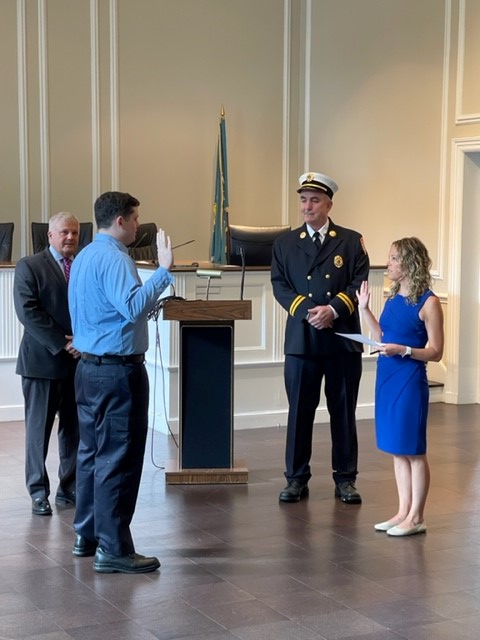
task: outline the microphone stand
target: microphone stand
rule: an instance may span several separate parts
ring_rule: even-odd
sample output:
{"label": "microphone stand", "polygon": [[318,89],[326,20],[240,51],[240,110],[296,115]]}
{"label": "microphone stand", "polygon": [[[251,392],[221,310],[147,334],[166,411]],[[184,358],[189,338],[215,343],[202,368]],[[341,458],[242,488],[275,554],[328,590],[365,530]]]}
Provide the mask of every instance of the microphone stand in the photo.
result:
{"label": "microphone stand", "polygon": [[147,232],[146,232],[141,235],[141,237],[131,246],[126,248],[130,249],[128,250],[137,248],[138,246],[143,240],[147,235]]}

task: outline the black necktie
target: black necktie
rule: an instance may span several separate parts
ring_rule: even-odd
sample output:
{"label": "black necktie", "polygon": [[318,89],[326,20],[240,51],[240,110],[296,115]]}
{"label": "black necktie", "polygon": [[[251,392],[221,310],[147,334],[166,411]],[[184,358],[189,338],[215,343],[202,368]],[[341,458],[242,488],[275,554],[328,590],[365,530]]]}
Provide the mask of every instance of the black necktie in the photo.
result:
{"label": "black necktie", "polygon": [[320,233],[317,231],[315,231],[313,235],[314,244],[318,250],[321,246],[322,245]]}

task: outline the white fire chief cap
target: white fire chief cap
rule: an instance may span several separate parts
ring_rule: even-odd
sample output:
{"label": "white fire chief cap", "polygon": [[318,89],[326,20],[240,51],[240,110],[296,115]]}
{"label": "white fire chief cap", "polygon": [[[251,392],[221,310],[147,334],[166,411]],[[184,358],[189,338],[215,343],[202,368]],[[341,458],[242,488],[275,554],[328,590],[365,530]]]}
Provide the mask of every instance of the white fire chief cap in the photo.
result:
{"label": "white fire chief cap", "polygon": [[313,172],[308,172],[300,176],[299,181],[300,186],[297,192],[299,193],[303,190],[316,190],[321,191],[327,195],[331,200],[334,194],[338,191],[338,184],[331,178],[324,174]]}

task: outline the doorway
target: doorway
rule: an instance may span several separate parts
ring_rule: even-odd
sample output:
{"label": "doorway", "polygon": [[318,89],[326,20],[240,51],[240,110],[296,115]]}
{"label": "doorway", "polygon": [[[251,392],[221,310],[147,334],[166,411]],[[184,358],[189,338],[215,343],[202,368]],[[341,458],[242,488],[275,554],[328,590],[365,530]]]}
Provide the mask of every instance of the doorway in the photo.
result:
{"label": "doorway", "polygon": [[452,210],[449,247],[450,257],[450,272],[446,345],[448,354],[447,361],[447,378],[446,401],[458,404],[480,403],[480,206],[480,138],[478,139],[454,140],[452,194]]}

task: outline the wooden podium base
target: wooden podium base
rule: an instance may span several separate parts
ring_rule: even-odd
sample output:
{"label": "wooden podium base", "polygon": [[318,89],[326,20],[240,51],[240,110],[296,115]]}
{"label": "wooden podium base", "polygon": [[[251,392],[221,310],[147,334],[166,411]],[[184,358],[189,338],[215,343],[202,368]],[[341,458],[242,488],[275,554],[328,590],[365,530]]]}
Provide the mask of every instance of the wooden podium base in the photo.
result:
{"label": "wooden podium base", "polygon": [[245,461],[241,460],[236,460],[233,468],[195,469],[178,469],[178,464],[171,461],[167,463],[165,472],[166,484],[244,484],[248,483],[248,469],[245,465]]}

